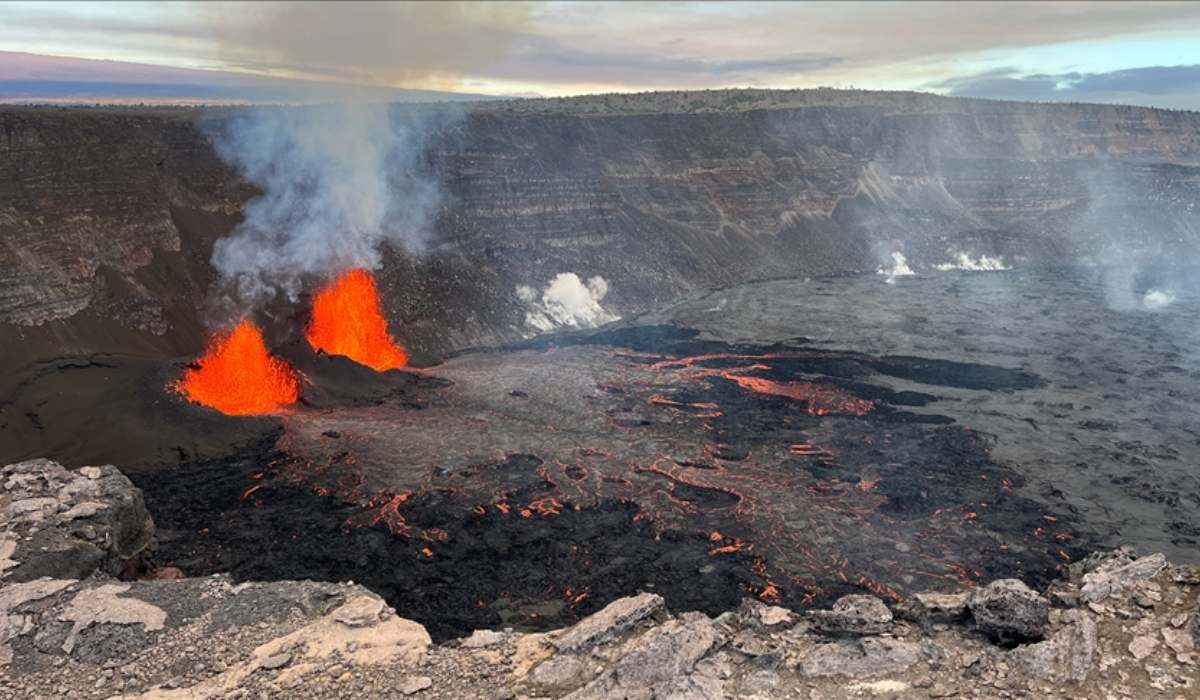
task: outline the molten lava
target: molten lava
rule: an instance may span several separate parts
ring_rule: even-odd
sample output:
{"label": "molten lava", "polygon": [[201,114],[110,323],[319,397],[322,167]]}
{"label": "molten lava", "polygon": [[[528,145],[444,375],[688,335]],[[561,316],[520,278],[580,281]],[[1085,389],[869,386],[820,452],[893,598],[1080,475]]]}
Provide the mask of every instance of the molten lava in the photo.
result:
{"label": "molten lava", "polygon": [[346,272],[317,293],[313,301],[312,316],[306,334],[309,344],[315,349],[334,355],[342,355],[378,371],[405,367],[408,361],[408,353],[388,333],[387,322],[383,315],[374,278],[368,270],[355,269]]}
{"label": "molten lava", "polygon": [[205,355],[196,361],[196,365],[186,371],[175,387],[191,400],[231,415],[252,415],[272,412],[297,401],[300,395],[299,380],[296,372],[288,363],[270,355],[258,326],[248,320],[243,320],[229,333],[214,337]]}

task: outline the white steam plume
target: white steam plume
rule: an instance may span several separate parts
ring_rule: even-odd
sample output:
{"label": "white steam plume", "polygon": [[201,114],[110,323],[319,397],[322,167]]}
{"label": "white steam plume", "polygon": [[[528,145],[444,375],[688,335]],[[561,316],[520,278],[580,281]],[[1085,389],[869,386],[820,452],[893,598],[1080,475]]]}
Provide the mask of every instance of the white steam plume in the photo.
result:
{"label": "white steam plume", "polygon": [[245,219],[231,235],[215,243],[212,261],[220,276],[224,303],[234,305],[232,311],[244,311],[268,300],[279,290],[294,300],[307,276],[325,277],[352,267],[376,268],[380,260],[380,244],[386,241],[416,253],[422,249],[430,218],[441,196],[433,177],[421,176],[417,167],[424,125],[394,117],[386,104],[344,104],[327,106],[257,108],[220,126],[215,140],[218,153],[264,191],[245,207]]}
{"label": "white steam plume", "polygon": [[448,110],[394,109],[377,102],[406,87],[457,89],[474,69],[502,60],[529,20],[533,8],[525,4],[458,2],[426,3],[313,3],[206,4],[202,9],[218,29],[217,46],[223,62],[251,70],[338,83],[312,84],[310,92],[292,99],[322,106],[253,109],[215,127],[213,137],[220,155],[263,191],[246,206],[244,223],[214,247],[212,262],[221,276],[210,302],[224,319],[245,313],[281,292],[294,300],[309,277],[324,278],[350,267],[378,267],[384,242],[414,253],[421,250],[441,194],[436,178],[421,169],[423,141],[435,120],[452,115]]}
{"label": "white steam plume", "polygon": [[971,271],[1001,271],[1010,270],[1011,266],[1006,265],[1002,257],[990,257],[986,255],[981,255],[977,259],[964,252],[958,252],[955,261],[946,263],[937,264],[933,267],[940,271],[958,270]]}
{"label": "white steam plume", "polygon": [[885,283],[894,284],[897,277],[907,276],[911,276],[915,274],[908,264],[906,256],[900,252],[894,252],[891,254],[892,262],[892,266],[888,268],[880,266],[877,271],[879,275],[886,275]]}
{"label": "white steam plume", "polygon": [[1164,308],[1174,302],[1176,294],[1171,290],[1151,289],[1143,296],[1142,303],[1143,307],[1153,310]]}
{"label": "white steam plume", "polygon": [[541,332],[548,332],[560,327],[592,328],[621,318],[602,307],[600,303],[608,292],[608,283],[600,276],[591,277],[586,284],[573,272],[559,274],[539,293],[532,287],[520,284],[516,289],[517,296],[530,307],[526,315],[527,325]]}

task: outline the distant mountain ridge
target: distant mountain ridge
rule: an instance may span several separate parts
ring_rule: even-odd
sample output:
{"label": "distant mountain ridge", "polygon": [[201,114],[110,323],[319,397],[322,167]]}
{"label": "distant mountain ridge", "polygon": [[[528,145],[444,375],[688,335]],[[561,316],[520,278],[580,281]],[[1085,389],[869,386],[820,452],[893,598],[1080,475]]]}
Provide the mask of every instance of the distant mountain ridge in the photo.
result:
{"label": "distant mountain ridge", "polygon": [[180,68],[150,64],[53,56],[19,52],[0,51],[0,103],[72,102],[233,103],[303,101],[310,98],[333,99],[355,97],[399,102],[468,101],[496,99],[489,95],[430,90],[367,86],[262,76],[215,70]]}

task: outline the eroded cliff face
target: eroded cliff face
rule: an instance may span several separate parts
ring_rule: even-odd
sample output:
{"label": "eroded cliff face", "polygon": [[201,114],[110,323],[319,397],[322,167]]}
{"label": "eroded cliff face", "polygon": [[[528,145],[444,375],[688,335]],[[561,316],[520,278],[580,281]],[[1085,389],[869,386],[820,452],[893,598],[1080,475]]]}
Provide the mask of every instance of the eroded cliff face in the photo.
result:
{"label": "eroded cliff face", "polygon": [[[949,99],[899,93],[834,93],[813,91],[770,102],[754,96],[723,110],[649,96],[600,109],[594,99],[482,105],[432,134],[425,159],[447,193],[427,254],[417,257],[389,250],[380,277],[386,312],[420,359],[468,346],[512,340],[532,331],[516,286],[544,287],[559,272],[604,276],[610,289],[604,306],[626,316],[704,289],[768,276],[813,275],[872,270],[900,251],[916,265],[945,262],[957,252],[1003,256],[1011,262],[1053,263],[1100,257],[1116,243],[1169,258],[1195,254],[1200,243],[1200,114],[1100,105],[1042,105]],[[113,353],[166,357],[193,355],[203,342],[202,300],[215,275],[208,262],[213,241],[232,231],[254,190],[218,159],[203,123],[226,118],[228,113],[178,110],[81,110],[10,108],[0,112],[0,368],[6,371],[55,357]]]}

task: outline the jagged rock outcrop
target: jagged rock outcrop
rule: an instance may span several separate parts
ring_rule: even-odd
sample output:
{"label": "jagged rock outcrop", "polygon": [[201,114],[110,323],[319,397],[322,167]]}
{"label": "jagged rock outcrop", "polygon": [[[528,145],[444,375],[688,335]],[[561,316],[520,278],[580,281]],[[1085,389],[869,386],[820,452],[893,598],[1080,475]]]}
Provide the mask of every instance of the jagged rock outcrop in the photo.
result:
{"label": "jagged rock outcrop", "polygon": [[888,629],[893,619],[893,614],[880,599],[869,595],[848,595],[837,600],[830,610],[817,610],[809,613],[809,618],[817,629],[830,634],[861,635],[878,634]]}
{"label": "jagged rock outcrop", "polygon": [[605,642],[622,633],[646,618],[663,609],[664,602],[662,597],[656,594],[644,593],[637,596],[622,599],[611,604],[602,610],[559,634],[551,635],[549,640],[559,651],[574,652],[589,649],[597,644]]}
{"label": "jagged rock outcrop", "polygon": [[967,603],[977,628],[984,633],[1002,642],[1040,639],[1048,621],[1049,602],[1018,579],[1003,579],[992,582],[973,592]]}
{"label": "jagged rock outcrop", "polygon": [[1130,548],[1122,548],[1115,551],[1112,555],[1085,563],[1086,572],[1083,576],[1083,585],[1080,591],[1080,598],[1086,603],[1099,603],[1111,595],[1118,594],[1129,587],[1139,582],[1151,579],[1167,567],[1166,557],[1160,553],[1138,558]]}
{"label": "jagged rock outcrop", "polygon": [[0,582],[26,582],[45,577],[57,579],[84,578],[97,571],[113,576],[132,571],[152,547],[154,540],[153,522],[146,510],[141,492],[112,465],[92,466],[69,470],[51,460],[39,459],[9,465],[0,469]]}
{"label": "jagged rock outcrop", "polygon": [[1096,623],[1090,616],[1080,610],[1070,610],[1063,614],[1064,625],[1048,640],[1019,647],[1010,654],[1014,664],[1036,678],[1064,682],[1083,683],[1092,669],[1098,644]]}
{"label": "jagged rock outcrop", "polygon": [[[693,612],[670,613],[658,594],[645,593],[615,601],[572,627],[546,634],[482,629],[462,640],[434,646],[423,626],[401,617],[376,595],[354,584],[301,582],[235,583],[225,576],[171,580],[115,581],[99,567],[89,579],[41,578],[0,584],[0,697],[186,699],[270,697],[565,698],[723,699],[732,697],[795,698],[1010,696],[1143,698],[1148,696],[1191,697],[1200,685],[1196,633],[1200,628],[1200,567],[1159,565],[1160,558],[1122,550],[1092,558],[1054,588],[1055,606],[1042,618],[1047,599],[1007,579],[967,594],[919,594],[893,611],[880,599],[862,595],[844,597],[830,609],[802,615],[753,600],[714,618]],[[129,494],[107,469],[69,472],[49,462],[5,468],[13,486],[54,481],[63,493],[111,492],[77,480],[110,481],[117,493]],[[1133,572],[1099,602],[1084,602],[1080,590],[1097,582],[1093,573]],[[74,520],[47,516],[38,526],[72,538]],[[1013,644],[1015,636],[1031,637],[1036,630],[1045,640]],[[990,636],[999,630],[1008,646],[998,646]]]}
{"label": "jagged rock outcrop", "polygon": [[915,593],[898,606],[897,612],[900,616],[926,626],[936,623],[956,622],[964,619],[968,609],[968,604],[970,597],[968,593]]}
{"label": "jagged rock outcrop", "polygon": [[254,673],[266,673],[283,683],[300,678],[335,659],[347,668],[412,667],[424,658],[431,640],[422,626],[394,615],[377,596],[354,585],[295,582],[236,585],[225,577],[171,581],[110,582],[45,579],[5,586],[0,593],[0,619],[8,622],[0,637],[0,659],[7,679],[28,696],[186,698],[190,700],[224,696],[242,686]]}

